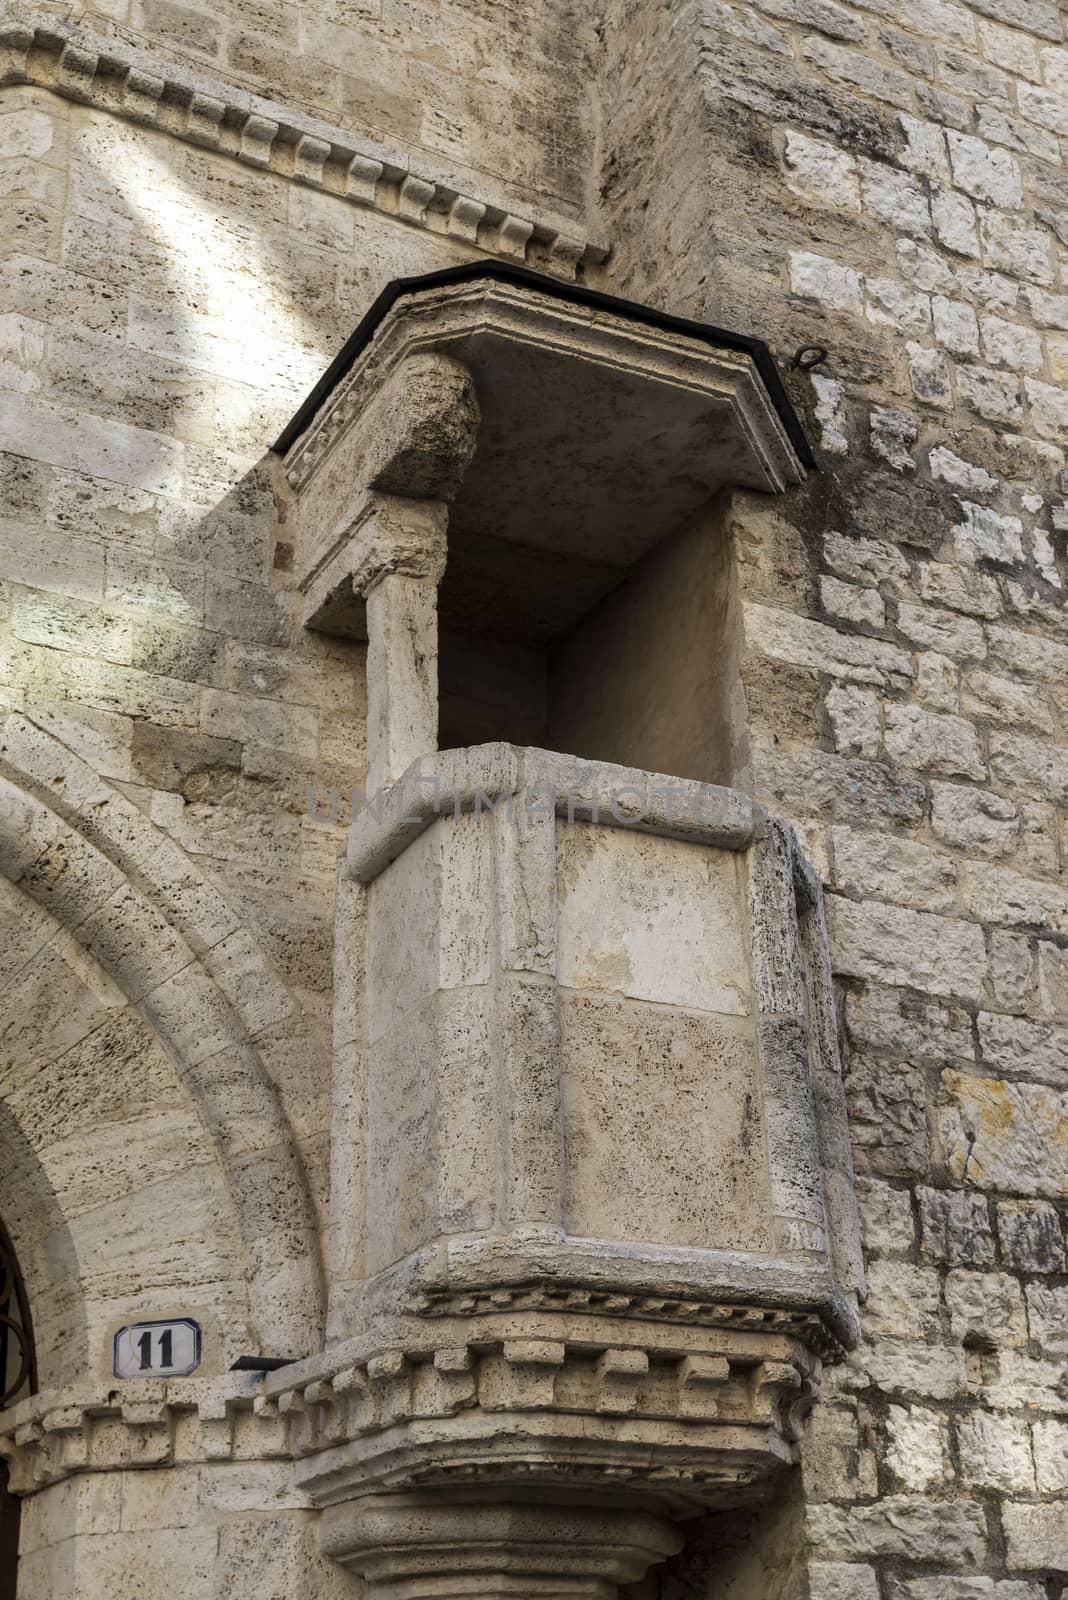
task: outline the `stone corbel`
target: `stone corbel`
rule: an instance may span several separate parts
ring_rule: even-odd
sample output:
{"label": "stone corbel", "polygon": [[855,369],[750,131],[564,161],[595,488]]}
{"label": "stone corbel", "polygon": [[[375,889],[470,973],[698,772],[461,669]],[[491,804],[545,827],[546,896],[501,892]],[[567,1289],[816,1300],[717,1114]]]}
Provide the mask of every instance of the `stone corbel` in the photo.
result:
{"label": "stone corbel", "polygon": [[417,757],[437,749],[437,589],[445,570],[448,508],[475,448],[479,411],[470,373],[451,357],[425,352],[406,355],[384,379],[365,408],[335,409],[314,433],[290,481],[297,491],[300,528],[300,578],[306,626],[368,639],[368,784],[373,791],[395,781]]}
{"label": "stone corbel", "polygon": [[397,1494],[362,1502],[357,1509],[339,1505],[324,1512],[322,1548],[366,1580],[374,1600],[433,1600],[462,1596],[524,1597],[543,1596],[561,1600],[606,1600],[618,1584],[641,1580],[651,1564],[665,1560],[682,1548],[682,1534],[663,1519],[629,1509],[534,1504],[470,1502],[462,1506],[428,1503],[423,1497]]}
{"label": "stone corbel", "polygon": [[366,638],[366,593],[389,572],[437,583],[443,569],[447,511],[475,449],[480,412],[470,372],[454,358],[430,352],[415,352],[398,361],[365,404],[334,408],[308,433],[299,460],[287,464],[287,479],[297,495],[300,547],[298,575],[306,627]]}

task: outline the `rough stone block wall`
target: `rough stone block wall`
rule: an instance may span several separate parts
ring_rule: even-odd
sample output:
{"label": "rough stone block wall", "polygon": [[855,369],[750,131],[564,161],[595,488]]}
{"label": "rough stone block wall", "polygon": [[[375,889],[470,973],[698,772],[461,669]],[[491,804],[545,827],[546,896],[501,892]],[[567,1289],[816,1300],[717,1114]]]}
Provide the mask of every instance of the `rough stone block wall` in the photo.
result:
{"label": "rough stone block wall", "polygon": [[[237,1227],[218,1165],[219,1128],[189,1133],[190,1100],[203,1117],[201,1081],[208,1072],[232,1079],[219,1114],[254,1118],[225,1052],[255,1050],[263,1093],[276,1102],[295,1143],[316,1226],[323,1219],[328,1179],[330,1001],[335,857],[345,816],[329,802],[364,780],[363,649],[301,628],[285,509],[278,512],[271,441],[385,280],[462,259],[467,250],[293,183],[25,85],[4,90],[0,129],[9,189],[2,263],[1,526],[6,873],[45,906],[32,911],[16,888],[7,909],[14,964],[5,1004],[3,1079],[11,1196],[4,1208],[35,1290],[43,1382],[67,1382],[85,1361],[105,1376],[109,1330],[127,1306],[161,1315],[193,1297],[221,1363],[271,1335],[248,1307]],[[58,754],[32,756],[90,775],[128,816],[116,841],[101,841],[115,871],[146,888],[127,835],[136,827],[150,856],[164,848],[199,884],[190,946],[167,973],[129,974],[131,951],[92,947],[105,970],[70,949],[70,933],[97,911],[92,885],[69,891],[70,858],[18,796],[40,776],[47,801],[71,794],[69,823],[84,831],[81,777],[27,775],[35,728]],[[172,987],[193,957],[204,957],[224,1019],[203,1039],[205,993]],[[78,1274],[91,1304],[88,1327],[71,1326]],[[121,1270],[114,1261],[114,1230],[136,1218]],[[179,1191],[188,1196],[187,1232],[172,1236]],[[270,1150],[275,1134],[250,1133],[249,1147]],[[32,1125],[32,1152],[21,1145],[24,1118]]]}
{"label": "rough stone block wall", "polygon": [[84,1600],[103,1593],[165,1593],[177,1585],[187,1594],[232,1596],[234,1600],[283,1600],[292,1593],[313,1594],[317,1600],[344,1600],[353,1593],[347,1576],[318,1552],[316,1519],[292,1488],[286,1463],[253,1461],[231,1466],[184,1464],[165,1472],[127,1470],[75,1478],[25,1503],[21,1588],[35,1600]]}
{"label": "rough stone block wall", "polygon": [[[270,96],[501,194],[575,218],[577,232],[613,242],[602,286],[769,339],[821,453],[821,470],[783,502],[737,499],[728,510],[742,601],[749,750],[736,776],[797,827],[830,888],[854,1149],[870,1262],[862,1349],[829,1379],[805,1443],[804,1494],[775,1536],[710,1528],[672,1568],[680,1593],[849,1600],[1059,1600],[1068,1586],[1068,890],[1068,625],[1064,595],[1068,500],[1068,23],[1052,0],[775,0],[614,6],[599,20],[546,8],[183,7],[161,2],[85,12],[83,26]],[[478,255],[484,246],[354,205],[336,193],[38,87],[7,86],[0,109],[0,515],[0,773],[38,806],[5,835],[4,933],[17,953],[6,991],[0,1142],[25,1211],[6,1215],[35,1293],[45,1382],[103,1373],[115,1309],[196,1310],[229,1330],[219,1361],[255,1341],[286,1351],[317,1326],[312,1287],[296,1273],[321,1225],[329,1168],[328,1032],[334,860],[341,829],[307,819],[307,789],[346,791],[363,774],[362,651],[300,629],[288,522],[268,453],[271,440],[385,280]],[[79,891],[82,857],[43,813],[77,825],[114,868],[103,906]],[[194,1231],[176,1242],[148,1225],[161,1172],[181,1185]],[[161,904],[184,940],[166,971],[138,972],[135,957]],[[789,368],[795,350],[818,342],[828,355],[810,377]],[[75,1263],[91,1310],[72,1334]],[[101,1510],[101,1534],[137,1529],[114,1508]],[[279,1216],[305,1185],[303,1232]],[[58,1107],[44,1087],[60,1076],[80,1088]]]}
{"label": "rough stone block wall", "polygon": [[[849,1104],[870,1268],[863,1342],[813,1419],[805,1470],[813,1597],[1038,1600],[1068,1583],[1068,1284],[1065,1249],[1068,1148],[1065,843],[1068,623],[1064,600],[1068,421],[1068,51],[1063,10],[1039,0],[854,5],[771,0],[671,9],[643,38],[649,72],[626,86],[606,173],[616,281],[640,297],[766,336],[786,366],[800,345],[826,345],[827,361],[788,380],[822,447],[821,474],[783,506],[735,505],[734,534],[744,608],[751,781],[757,794],[795,821],[827,881],[846,1048]],[[668,86],[686,30],[700,57],[689,88],[701,98],[700,132]],[[711,1593],[743,1593],[721,1578],[708,1558]],[[667,133],[655,151],[640,137],[643,121]],[[617,14],[617,61],[626,64],[625,14]],[[655,254],[657,236],[679,238],[684,251]]]}
{"label": "rough stone block wall", "polygon": [[220,6],[188,5],[171,0],[91,0],[66,8],[71,18],[100,35],[147,46],[166,59],[179,61],[387,144],[393,151],[416,152],[442,172],[473,173],[511,193],[583,215],[593,169],[596,20],[578,5],[528,6],[512,0],[487,5],[464,0],[320,0],[294,5],[277,0],[228,0]]}

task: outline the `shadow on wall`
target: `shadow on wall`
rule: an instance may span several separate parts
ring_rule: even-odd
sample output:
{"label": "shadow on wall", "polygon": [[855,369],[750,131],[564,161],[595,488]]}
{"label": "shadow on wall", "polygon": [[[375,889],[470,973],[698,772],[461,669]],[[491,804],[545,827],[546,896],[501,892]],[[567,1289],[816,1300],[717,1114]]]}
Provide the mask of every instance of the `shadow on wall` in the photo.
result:
{"label": "shadow on wall", "polygon": [[[11,1186],[52,1195],[24,1225],[0,1178],[0,1207],[10,1213],[35,1302],[54,1301],[55,1314],[38,1315],[43,1383],[67,1382],[133,1309],[173,1313],[198,1292],[231,1341],[281,1355],[316,1349],[320,1339],[319,1241],[328,1185],[330,972],[334,859],[340,836],[306,821],[308,782],[348,791],[363,774],[363,716],[354,691],[360,649],[302,631],[285,542],[277,539],[272,440],[386,280],[471,257],[465,246],[36,90],[17,90],[44,173],[63,178],[64,220],[38,254],[8,258],[19,307],[42,341],[34,376],[8,397],[20,523],[2,574],[15,584],[13,658],[26,718],[9,717],[0,766],[9,781],[0,818],[5,871],[27,891],[1,938],[13,953],[43,906],[58,925],[7,967],[16,988],[3,1063]],[[112,906],[105,938],[88,931],[98,896]],[[67,896],[74,870],[85,875],[85,899]]]}
{"label": "shadow on wall", "polygon": [[621,1587],[618,1600],[806,1600],[809,1593],[809,1569],[806,1557],[805,1505],[800,1472],[786,1468],[768,1492],[755,1494],[750,1509],[710,1514],[686,1525],[687,1539],[683,1550],[659,1568],[653,1568],[641,1583]]}
{"label": "shadow on wall", "polygon": [[[6,1017],[0,1044],[0,1209],[8,1217],[33,1299],[44,1386],[98,1370],[110,1330],[133,1314],[194,1309],[223,1330],[216,1345],[221,1363],[246,1349],[302,1355],[322,1339],[318,1218],[327,1187],[329,966],[334,840],[303,824],[308,777],[334,773],[348,787],[363,768],[352,648],[302,634],[284,552],[276,552],[271,440],[387,278],[457,260],[458,247],[319,194],[34,91],[17,91],[52,128],[43,163],[70,164],[67,220],[53,250],[7,260],[43,344],[37,376],[10,396],[22,529],[4,558],[15,589],[15,669],[27,715],[9,714],[3,735],[0,840]],[[46,560],[26,566],[25,550],[45,547]]]}
{"label": "shadow on wall", "polygon": [[[595,15],[573,0],[533,5],[526,0],[389,0],[302,0],[301,6],[261,6],[253,16],[240,6],[137,8],[137,28],[118,27],[118,33],[176,59],[376,141],[438,171],[486,174],[495,189],[505,185],[526,195],[528,205],[550,199],[577,216],[584,210],[596,131],[595,81],[598,40]],[[100,6],[93,24],[97,31],[112,31],[103,22]],[[79,2],[73,10],[91,14],[92,5]]]}

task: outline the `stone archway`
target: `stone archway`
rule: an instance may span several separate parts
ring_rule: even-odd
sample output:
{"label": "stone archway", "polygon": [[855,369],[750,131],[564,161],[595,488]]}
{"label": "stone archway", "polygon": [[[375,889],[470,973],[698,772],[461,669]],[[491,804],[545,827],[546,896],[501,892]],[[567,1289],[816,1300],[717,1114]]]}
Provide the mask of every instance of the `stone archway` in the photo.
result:
{"label": "stone archway", "polygon": [[[232,1321],[233,1338],[269,1354],[302,1353],[319,1347],[321,1319],[321,1273],[318,1234],[303,1169],[279,1096],[257,1047],[257,1033],[290,1004],[286,990],[215,887],[179,847],[66,746],[25,717],[10,715],[0,734],[0,882],[20,961],[7,964],[5,1019],[0,1031],[0,1188],[19,1194],[22,1168],[32,1193],[9,1226],[29,1252],[24,1262],[31,1298],[57,1288],[36,1260],[42,1228],[77,1233],[69,1265],[84,1297],[85,1256],[93,1244],[91,1224],[86,1224],[85,1163],[108,1159],[107,1139],[87,1112],[80,1130],[65,1123],[55,1104],[76,1091],[138,1094],[141,1122],[133,1139],[117,1130],[110,1150],[123,1183],[140,1193],[157,1175],[135,1171],[154,1106],[144,1075],[161,1087],[172,1119],[159,1119],[157,1149],[185,1175],[176,1210],[183,1218],[178,1250],[191,1240],[202,1250],[201,1280],[215,1275],[233,1285],[221,1292],[220,1322]],[[4,1050],[9,1017],[29,1019],[21,1034],[35,1039],[35,991],[45,984],[49,1027],[70,1027],[72,1039],[44,1040],[43,1070],[30,1082]],[[125,1284],[120,1267],[96,1285],[97,1321],[109,1320],[137,1283],[139,1265],[131,1259]],[[44,1319],[40,1318],[44,1386],[76,1376],[59,1362]],[[61,1091],[53,1079],[59,1059],[69,1075]],[[66,1001],[60,1005],[50,976],[53,969]],[[85,1347],[71,1361],[85,1371]]]}

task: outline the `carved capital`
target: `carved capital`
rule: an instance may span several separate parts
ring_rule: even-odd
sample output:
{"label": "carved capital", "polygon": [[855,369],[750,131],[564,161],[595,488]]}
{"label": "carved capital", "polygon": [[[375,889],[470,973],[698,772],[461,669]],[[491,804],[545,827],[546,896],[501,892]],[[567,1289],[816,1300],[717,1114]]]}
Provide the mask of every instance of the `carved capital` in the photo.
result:
{"label": "carved capital", "polygon": [[437,502],[415,502],[377,494],[369,497],[351,541],[352,588],[355,594],[364,598],[388,575],[397,575],[422,580],[436,587],[444,574],[447,552],[445,507]]}
{"label": "carved capital", "polygon": [[393,574],[419,579],[436,588],[444,572],[447,551],[446,536],[448,509],[443,501],[407,499],[370,490],[359,499],[349,502],[349,520],[337,535],[329,558],[306,578],[304,585],[304,619],[308,626],[361,639],[367,637],[366,597],[383,578]]}

